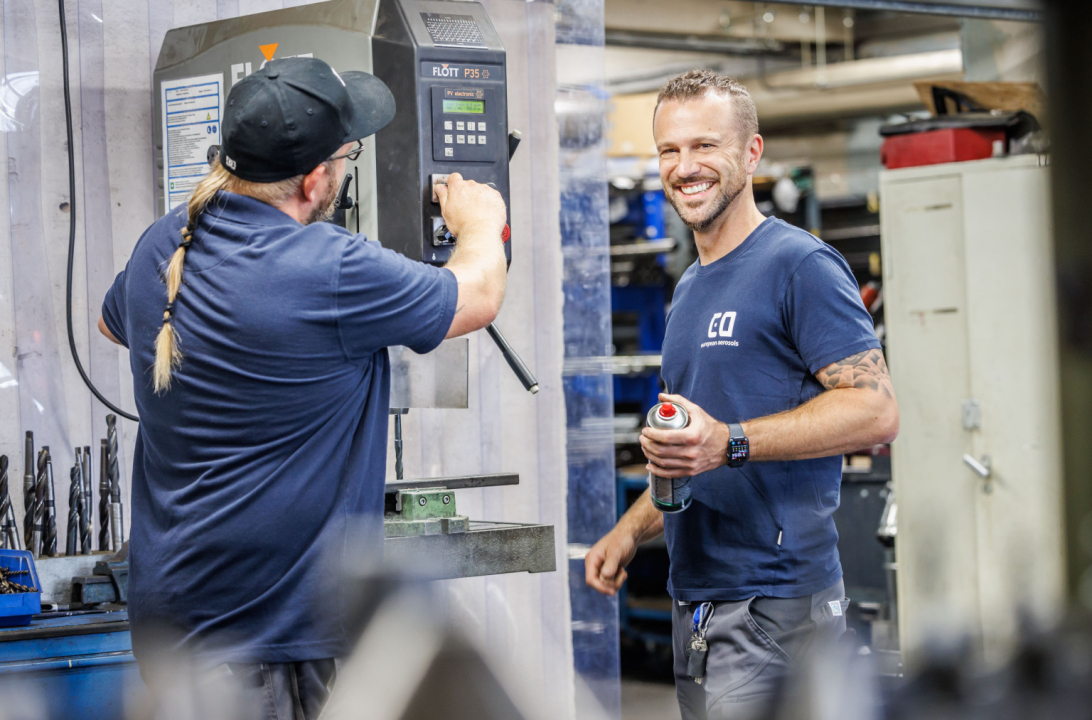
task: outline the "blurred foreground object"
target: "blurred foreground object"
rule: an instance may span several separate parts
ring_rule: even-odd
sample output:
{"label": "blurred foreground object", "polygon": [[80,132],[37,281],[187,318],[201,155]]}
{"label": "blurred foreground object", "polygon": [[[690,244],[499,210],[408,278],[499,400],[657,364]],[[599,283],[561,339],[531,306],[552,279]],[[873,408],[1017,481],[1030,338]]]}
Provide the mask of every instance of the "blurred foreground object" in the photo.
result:
{"label": "blurred foreground object", "polygon": [[343,663],[323,716],[324,720],[420,720],[440,718],[447,720],[520,720],[531,717],[519,708],[509,687],[498,675],[498,671],[469,640],[451,628],[423,585],[400,580],[391,575],[365,572],[346,578],[361,635],[353,652]]}
{"label": "blurred foreground object", "polygon": [[975,643],[964,637],[952,636],[925,649],[919,672],[882,694],[873,668],[872,657],[864,648],[856,650],[847,642],[805,661],[787,682],[775,708],[765,720],[1075,720],[1087,718],[1092,700],[1092,629],[1086,615],[1050,632],[1026,631],[1012,656],[1003,666],[989,668],[976,659]]}

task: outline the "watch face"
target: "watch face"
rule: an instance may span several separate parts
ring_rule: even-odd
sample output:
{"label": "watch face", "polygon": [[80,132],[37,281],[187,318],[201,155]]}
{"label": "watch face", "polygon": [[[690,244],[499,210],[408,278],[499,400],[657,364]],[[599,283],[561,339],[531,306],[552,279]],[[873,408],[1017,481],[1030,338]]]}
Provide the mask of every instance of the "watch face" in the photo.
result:
{"label": "watch face", "polygon": [[741,462],[747,460],[749,455],[749,441],[745,438],[740,439],[732,438],[729,443],[729,454],[731,461],[735,462],[737,461]]}

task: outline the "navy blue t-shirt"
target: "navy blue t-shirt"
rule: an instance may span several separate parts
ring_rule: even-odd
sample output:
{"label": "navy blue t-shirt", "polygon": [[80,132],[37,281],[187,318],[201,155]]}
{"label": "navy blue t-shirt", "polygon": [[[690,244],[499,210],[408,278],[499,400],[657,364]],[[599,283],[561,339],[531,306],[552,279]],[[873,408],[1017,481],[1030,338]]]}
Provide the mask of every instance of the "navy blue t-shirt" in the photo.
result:
{"label": "navy blue t-shirt", "polygon": [[190,650],[218,661],[290,662],[343,655],[350,649],[337,603],[330,561],[381,552],[390,373],[386,347],[400,344],[422,353],[437,347],[451,327],[458,287],[452,272],[415,262],[327,222],[304,226],[273,207],[244,196],[220,193],[202,216],[187,255],[174,320],[183,359],[168,391],[156,396],[152,387],[154,340],[162,325],[167,291],[160,274],[179,243],[185,208],[170,213],[146,230],[105,299],[102,313],[107,327],[129,350],[140,422],[133,463],[129,604],[134,640],[139,644],[159,622],[167,624]]}
{"label": "navy blue t-shirt", "polygon": [[[677,285],[667,323],[661,372],[668,391],[686,397],[721,422],[740,422],[792,409],[817,396],[823,389],[813,374],[828,364],[880,346],[850,269],[840,254],[809,233],[772,218],[765,220],[736,250],[708,265],[693,264]],[[670,559],[669,591],[674,599],[686,601],[735,601],[753,596],[802,597],[831,586],[842,576],[833,513],[838,506],[842,460],[840,456],[789,462],[749,462],[740,468],[723,467],[692,478],[693,504],[684,512],[663,516]]]}

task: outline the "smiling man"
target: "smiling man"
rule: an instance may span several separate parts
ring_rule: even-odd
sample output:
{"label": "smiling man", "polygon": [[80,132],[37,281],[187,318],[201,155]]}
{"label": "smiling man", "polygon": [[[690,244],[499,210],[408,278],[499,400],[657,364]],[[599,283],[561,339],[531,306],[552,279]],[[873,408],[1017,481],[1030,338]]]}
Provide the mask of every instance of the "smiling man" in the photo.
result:
{"label": "smiling man", "polygon": [[[662,477],[691,477],[692,505],[683,512],[666,516],[655,510],[647,491],[586,556],[586,583],[607,595],[618,592],[639,543],[665,532],[671,564],[668,589],[674,601],[673,632],[677,691],[683,718],[752,718],[763,711],[783,676],[807,651],[844,633],[846,608],[833,514],[839,503],[842,453],[893,440],[898,430],[898,409],[880,346],[848,265],[835,250],[806,232],[757,211],[751,184],[764,148],[754,104],[744,86],[710,71],[693,71],[670,80],[661,90],[652,123],[665,195],[694,234],[699,258],[686,272],[676,288],[664,342],[662,376],[668,391],[660,399],[680,404],[690,413],[690,426],[680,430],[644,429],[641,440],[651,471]],[[689,650],[699,636],[697,656]],[[709,648],[701,663],[701,642]]]}

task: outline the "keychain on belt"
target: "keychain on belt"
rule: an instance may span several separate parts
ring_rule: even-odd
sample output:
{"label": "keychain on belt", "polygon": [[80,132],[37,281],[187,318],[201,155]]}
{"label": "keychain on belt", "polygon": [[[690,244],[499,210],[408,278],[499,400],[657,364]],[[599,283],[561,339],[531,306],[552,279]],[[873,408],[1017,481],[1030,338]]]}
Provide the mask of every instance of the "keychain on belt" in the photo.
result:
{"label": "keychain on belt", "polygon": [[714,613],[713,602],[704,602],[699,605],[695,611],[693,617],[692,636],[686,649],[687,665],[687,673],[699,686],[703,680],[708,651],[708,645],[706,638],[709,623]]}

